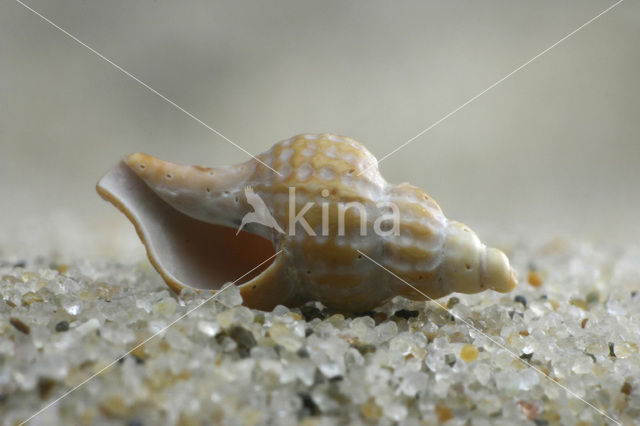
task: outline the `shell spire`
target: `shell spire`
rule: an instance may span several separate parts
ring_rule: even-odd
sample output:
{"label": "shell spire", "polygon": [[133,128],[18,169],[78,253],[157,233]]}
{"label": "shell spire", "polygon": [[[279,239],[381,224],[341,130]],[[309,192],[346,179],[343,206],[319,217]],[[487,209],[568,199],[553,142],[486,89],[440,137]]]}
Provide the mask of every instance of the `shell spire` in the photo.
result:
{"label": "shell spire", "polygon": [[[489,289],[502,292],[510,291],[516,284],[516,277],[506,256],[497,249],[486,247],[466,225],[446,219],[437,203],[422,190],[408,184],[391,185],[380,175],[373,156],[362,144],[350,138],[331,134],[300,135],[279,143],[256,158],[234,166],[210,168],[178,165],[143,154],[132,154],[103,177],[96,187],[100,195],[118,207],[134,224],[152,263],[170,286],[178,292],[184,287],[216,291],[227,281],[233,281],[276,253],[275,258],[236,282],[247,306],[270,310],[278,304],[293,306],[309,300],[317,300],[334,309],[345,311],[363,311],[374,307],[397,295],[415,299],[436,298],[455,292],[474,293]],[[419,292],[401,281],[410,282]],[[396,275],[385,273],[379,265]]]}

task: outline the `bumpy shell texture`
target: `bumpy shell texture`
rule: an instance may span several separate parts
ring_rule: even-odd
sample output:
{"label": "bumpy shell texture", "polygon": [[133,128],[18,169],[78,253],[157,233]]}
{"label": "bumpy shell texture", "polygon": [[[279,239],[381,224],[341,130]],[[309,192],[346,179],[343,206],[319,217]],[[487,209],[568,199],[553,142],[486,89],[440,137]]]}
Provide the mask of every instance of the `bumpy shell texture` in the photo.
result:
{"label": "bumpy shell texture", "polygon": [[[219,167],[185,166],[163,161],[144,154],[132,154],[106,174],[96,186],[99,194],[120,209],[134,225],[152,263],[170,287],[179,293],[183,287],[216,291],[229,280],[239,285],[245,306],[268,310],[279,304],[292,306],[316,299],[331,308],[344,311],[364,311],[375,307],[397,295],[419,300],[442,297],[453,292],[474,293],[489,289],[506,293],[516,285],[515,275],[506,256],[498,250],[486,247],[466,225],[446,219],[437,203],[422,190],[406,183],[395,185],[387,183],[380,174],[374,156],[360,143],[350,138],[331,134],[306,135],[281,141],[255,159],[233,166]],[[276,253],[275,257],[250,273],[245,274]]]}

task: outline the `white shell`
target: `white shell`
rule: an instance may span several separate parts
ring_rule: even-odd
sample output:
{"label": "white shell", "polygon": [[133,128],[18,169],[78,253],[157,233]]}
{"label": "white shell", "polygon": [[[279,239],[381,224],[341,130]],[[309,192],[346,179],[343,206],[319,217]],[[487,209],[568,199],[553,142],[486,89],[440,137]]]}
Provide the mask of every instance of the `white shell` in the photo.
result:
{"label": "white shell", "polygon": [[[178,292],[184,287],[217,290],[226,282],[235,280],[273,254],[280,251],[273,261],[238,282],[245,305],[269,310],[278,304],[296,305],[309,300],[318,300],[332,308],[345,311],[363,311],[375,307],[397,294],[414,299],[437,298],[453,292],[474,293],[488,289],[505,292],[516,286],[516,278],[505,255],[497,249],[487,248],[468,227],[445,217],[436,202],[420,189],[405,183],[397,185],[387,183],[380,174],[374,157],[362,144],[350,138],[330,134],[300,135],[277,144],[256,158],[280,173],[278,174],[254,159],[235,166],[210,168],[169,163],[144,154],[132,154],[103,177],[96,187],[101,196],[116,205],[131,220],[147,249],[149,259],[170,286]],[[367,256],[417,288],[418,292],[371,261]],[[302,220],[290,222],[303,211]],[[236,235],[239,226],[244,230]]]}

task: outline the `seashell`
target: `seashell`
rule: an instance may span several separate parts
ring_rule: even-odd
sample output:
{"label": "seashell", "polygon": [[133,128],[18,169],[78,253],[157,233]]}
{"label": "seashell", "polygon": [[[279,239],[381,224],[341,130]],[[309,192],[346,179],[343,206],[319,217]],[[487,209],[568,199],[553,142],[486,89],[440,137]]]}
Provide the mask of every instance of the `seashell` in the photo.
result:
{"label": "seashell", "polygon": [[[475,293],[490,289],[501,292],[511,291],[518,282],[507,258],[500,250],[486,247],[472,230],[463,224],[446,218],[437,203],[422,190],[407,183],[391,185],[380,175],[374,156],[360,143],[350,138],[329,134],[310,135],[306,134],[280,142],[266,152],[241,164],[222,167],[182,166],[139,153],[128,156],[102,178],[97,185],[97,192],[124,213],[134,225],[151,262],[169,286],[178,293],[185,287],[215,291],[226,282],[233,281],[276,253],[276,257],[237,282],[245,305],[267,311],[279,304],[295,306],[310,300],[318,300],[332,309],[356,312],[371,309],[398,295],[413,299],[438,298],[454,292]],[[381,266],[412,285],[420,292],[383,270]]]}

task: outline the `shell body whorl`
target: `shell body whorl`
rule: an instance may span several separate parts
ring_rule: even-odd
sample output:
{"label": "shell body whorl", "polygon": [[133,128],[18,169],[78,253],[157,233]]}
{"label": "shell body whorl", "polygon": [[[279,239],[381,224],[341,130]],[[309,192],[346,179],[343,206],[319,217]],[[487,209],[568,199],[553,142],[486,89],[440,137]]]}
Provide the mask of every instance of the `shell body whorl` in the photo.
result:
{"label": "shell body whorl", "polygon": [[[203,246],[231,244],[229,234],[217,228],[238,228],[267,240],[279,254],[272,263],[240,286],[245,305],[269,310],[277,304],[294,305],[310,300],[317,300],[334,309],[345,311],[362,311],[370,309],[397,295],[418,299],[441,297],[454,291],[472,293],[491,288],[500,291],[509,291],[515,284],[515,277],[505,256],[496,249],[487,249],[467,226],[446,218],[437,203],[422,190],[406,183],[391,185],[380,175],[375,158],[362,144],[350,138],[330,134],[300,135],[278,143],[256,158],[235,166],[215,168],[176,165],[142,154],[133,154],[98,183],[98,192],[121,209],[135,225],[154,266],[175,290],[182,286],[216,289],[223,283],[213,281],[219,271],[208,265],[194,263],[189,257]],[[266,253],[263,243],[248,240],[247,245],[237,249],[238,257],[255,266],[262,260],[254,255]],[[200,237],[196,231],[182,251],[160,248],[159,244],[184,240],[183,228],[196,227],[202,223]],[[159,209],[178,211],[182,218],[176,220],[146,206],[156,202]],[[257,245],[261,248],[251,257]],[[190,274],[198,277],[189,281]],[[199,241],[206,238],[218,241]]]}

